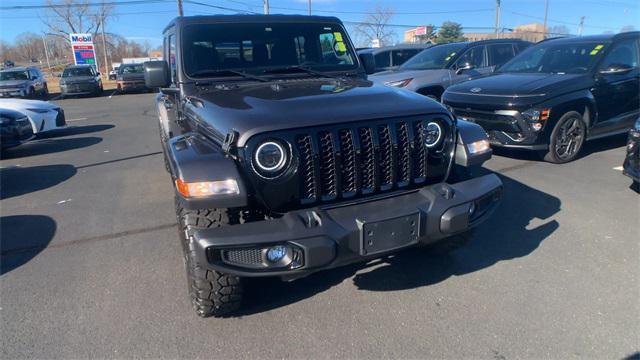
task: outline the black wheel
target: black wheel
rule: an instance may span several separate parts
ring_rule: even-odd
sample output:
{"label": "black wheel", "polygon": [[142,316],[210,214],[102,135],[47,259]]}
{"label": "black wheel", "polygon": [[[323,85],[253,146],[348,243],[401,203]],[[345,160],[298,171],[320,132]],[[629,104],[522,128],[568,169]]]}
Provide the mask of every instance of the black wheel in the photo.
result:
{"label": "black wheel", "polygon": [[471,230],[466,231],[466,232],[453,236],[444,239],[432,244],[426,245],[425,248],[429,253],[439,255],[443,255],[448,254],[464,246],[471,240],[473,236],[473,231]]}
{"label": "black wheel", "polygon": [[226,315],[238,309],[242,301],[243,291],[242,279],[235,276],[211,270],[199,263],[197,257],[192,235],[193,230],[226,226],[240,223],[240,213],[229,209],[187,210],[181,206],[176,198],[176,213],[178,218],[180,238],[182,242],[184,259],[187,275],[189,293],[193,308],[200,317],[208,317],[213,316],[218,317]]}
{"label": "black wheel", "polygon": [[49,94],[48,87],[47,83],[45,83],[43,87],[42,93],[42,97],[46,99],[47,98]]}
{"label": "black wheel", "polygon": [[586,138],[586,125],[580,113],[572,111],[563,115],[557,123],[551,133],[548,152],[544,156],[544,160],[555,164],[566,163],[572,161],[578,156]]}

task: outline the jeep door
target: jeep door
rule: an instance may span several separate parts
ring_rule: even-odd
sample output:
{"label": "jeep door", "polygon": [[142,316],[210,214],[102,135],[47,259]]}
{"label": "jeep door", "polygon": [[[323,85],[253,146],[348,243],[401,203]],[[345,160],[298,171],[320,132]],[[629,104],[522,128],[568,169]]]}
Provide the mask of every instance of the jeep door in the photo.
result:
{"label": "jeep door", "polygon": [[640,106],[640,52],[639,39],[625,39],[613,44],[597,68],[594,91],[593,92],[598,110],[598,127],[606,127],[608,131],[618,128],[628,128],[638,115]]}
{"label": "jeep door", "polygon": [[[161,92],[157,99],[158,110],[161,133],[164,140],[180,134],[182,130],[179,124],[179,92],[171,92],[163,93]],[[169,65],[171,81],[171,87],[178,87],[177,72],[176,47],[176,36],[175,31],[170,31],[165,34],[164,45],[164,56]]]}

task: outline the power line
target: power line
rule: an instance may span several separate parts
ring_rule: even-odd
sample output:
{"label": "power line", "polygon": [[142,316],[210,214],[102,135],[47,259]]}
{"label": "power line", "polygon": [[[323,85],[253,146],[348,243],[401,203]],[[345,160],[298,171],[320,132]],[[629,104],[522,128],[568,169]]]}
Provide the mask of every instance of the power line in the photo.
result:
{"label": "power line", "polygon": [[[11,14],[7,13],[0,13],[0,18],[4,17],[12,19],[29,19],[52,18],[57,18],[59,15],[49,15],[45,14],[41,15],[23,16],[15,16]],[[175,13],[175,10],[168,10],[164,11],[150,11],[128,12],[112,13],[109,15],[116,16],[126,16],[130,15],[149,14],[173,13]]]}
{"label": "power line", "polygon": [[[171,0],[129,0],[127,1],[115,1],[95,3],[89,3],[81,5],[82,6],[94,7],[99,6],[109,6],[134,5],[154,3],[163,3]],[[42,9],[63,8],[67,8],[71,6],[67,4],[46,4],[44,5],[20,5],[4,6],[0,6],[0,10],[25,10]]]}

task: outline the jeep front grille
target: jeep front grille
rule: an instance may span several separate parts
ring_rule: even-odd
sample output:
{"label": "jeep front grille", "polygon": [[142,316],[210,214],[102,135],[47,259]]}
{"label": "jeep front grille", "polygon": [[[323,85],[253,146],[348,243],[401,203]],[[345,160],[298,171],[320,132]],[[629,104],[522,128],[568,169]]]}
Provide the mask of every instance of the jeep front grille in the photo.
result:
{"label": "jeep front grille", "polygon": [[[427,162],[428,152],[424,142],[424,121],[410,121],[388,122],[380,124],[369,124],[344,129],[324,130],[296,135],[295,142],[299,156],[300,191],[302,204],[333,200],[338,196],[346,198],[359,194],[364,194],[404,187],[425,182],[429,168]],[[431,150],[432,152],[442,152],[443,148]]]}

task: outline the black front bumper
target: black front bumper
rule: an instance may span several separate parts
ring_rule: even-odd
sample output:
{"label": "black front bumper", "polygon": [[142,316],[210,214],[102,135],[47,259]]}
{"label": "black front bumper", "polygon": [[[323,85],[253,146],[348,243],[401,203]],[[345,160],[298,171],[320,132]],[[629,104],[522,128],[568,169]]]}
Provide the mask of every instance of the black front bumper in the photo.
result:
{"label": "black front bumper", "polygon": [[2,149],[18,146],[27,141],[31,139],[34,135],[31,124],[28,120],[26,121],[22,121],[9,125],[3,125],[0,129],[0,144]]}
{"label": "black front bumper", "polygon": [[[301,277],[317,271],[375,258],[420,244],[429,244],[466,231],[485,220],[495,208],[502,193],[502,183],[494,173],[452,185],[438,184],[426,187],[416,191],[390,195],[331,207],[321,207],[289,212],[278,219],[212,229],[199,230],[194,233],[193,240],[199,263],[214,270],[246,277],[279,276],[286,278]],[[225,254],[235,251],[242,256],[250,251],[276,245],[286,245],[296,249],[299,267],[264,268],[254,267],[231,262]]]}

